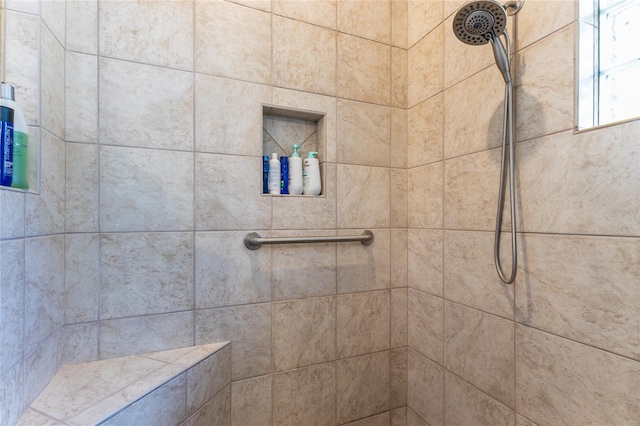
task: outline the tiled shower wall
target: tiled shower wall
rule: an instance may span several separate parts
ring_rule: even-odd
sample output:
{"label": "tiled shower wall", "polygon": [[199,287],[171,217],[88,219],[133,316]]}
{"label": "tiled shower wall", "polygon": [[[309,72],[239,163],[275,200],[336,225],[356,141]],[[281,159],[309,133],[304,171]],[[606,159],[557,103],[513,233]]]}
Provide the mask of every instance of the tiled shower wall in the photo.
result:
{"label": "tiled shower wall", "polygon": [[[78,1],[8,2],[6,79],[33,90],[28,109],[41,102],[43,152],[42,195],[26,196],[2,191],[3,254],[14,253],[16,268],[2,270],[2,284],[16,286],[2,293],[3,346],[14,339],[21,356],[2,357],[2,424],[11,424],[61,365],[221,340],[233,341],[232,424],[342,424],[374,415],[371,421],[404,423],[406,399],[407,206],[406,189],[406,2],[341,2],[191,1],[166,2]],[[324,196],[317,199],[261,196],[262,103],[325,113],[323,150]],[[367,248],[357,244],[267,247],[248,252],[241,240],[251,230],[266,235],[327,235],[360,233],[362,229],[372,229],[376,242]],[[11,43],[32,44],[32,56],[16,55],[20,63],[11,63]],[[28,237],[8,231],[7,214]],[[25,73],[41,56],[42,75]],[[26,326],[21,337],[5,320]],[[27,119],[39,131],[37,115],[32,112]]]}
{"label": "tiled shower wall", "polygon": [[[409,2],[408,43],[408,226],[408,425],[621,425],[636,425],[640,416],[640,238],[640,121],[574,134],[575,9],[572,1],[527,1],[517,17],[516,55],[517,167],[518,278],[513,286],[501,284],[493,267],[493,235],[499,176],[503,89],[504,84],[489,46],[467,46],[458,41],[451,30],[453,14],[463,2]],[[510,271],[510,242],[506,236],[502,242],[504,268]]]}
{"label": "tiled shower wall", "polygon": [[30,148],[37,147],[40,140],[42,158],[40,194],[28,194],[7,190],[0,191],[0,425],[13,424],[22,411],[25,403],[33,400],[48,382],[63,362],[64,316],[65,225],[65,168],[64,3],[51,2],[3,1],[6,27],[3,32],[12,36],[3,38],[4,80],[16,85],[16,99],[22,108],[29,127]]}

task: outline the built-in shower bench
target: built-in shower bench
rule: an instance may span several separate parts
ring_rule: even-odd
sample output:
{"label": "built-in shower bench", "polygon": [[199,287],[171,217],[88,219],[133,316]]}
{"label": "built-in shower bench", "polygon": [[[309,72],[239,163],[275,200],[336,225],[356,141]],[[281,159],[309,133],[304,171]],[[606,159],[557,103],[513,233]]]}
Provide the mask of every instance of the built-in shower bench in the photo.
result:
{"label": "built-in shower bench", "polygon": [[23,426],[41,425],[46,426],[64,425],[73,426],[100,425],[146,426],[175,425],[194,426],[204,424],[223,424],[230,414],[231,348],[229,341],[151,353],[63,366],[48,385],[24,413],[16,425]]}

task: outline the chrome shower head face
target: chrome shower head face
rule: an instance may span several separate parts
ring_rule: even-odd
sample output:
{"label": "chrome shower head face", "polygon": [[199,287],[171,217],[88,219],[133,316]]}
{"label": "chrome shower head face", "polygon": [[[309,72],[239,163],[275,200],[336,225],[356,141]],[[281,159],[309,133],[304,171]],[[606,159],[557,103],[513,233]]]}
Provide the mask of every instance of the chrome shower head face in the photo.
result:
{"label": "chrome shower head face", "polygon": [[471,45],[478,45],[487,44],[492,36],[496,38],[504,33],[507,22],[507,14],[505,8],[497,2],[492,0],[482,0],[480,1],[474,1],[466,4],[459,9],[453,20],[453,30],[457,38],[464,43]]}

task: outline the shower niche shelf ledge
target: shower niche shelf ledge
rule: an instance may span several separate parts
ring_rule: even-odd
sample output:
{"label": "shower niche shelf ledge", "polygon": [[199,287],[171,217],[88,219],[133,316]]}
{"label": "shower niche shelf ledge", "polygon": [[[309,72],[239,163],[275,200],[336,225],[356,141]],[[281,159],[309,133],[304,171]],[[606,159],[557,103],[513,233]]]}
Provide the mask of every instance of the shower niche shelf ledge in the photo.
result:
{"label": "shower niche shelf ledge", "polygon": [[[263,104],[262,115],[262,154],[270,158],[272,153],[277,153],[278,158],[284,156],[291,158],[294,144],[300,145],[299,154],[302,159],[306,158],[309,152],[318,152],[322,188],[319,196],[282,194],[274,195],[262,193],[264,197],[311,198],[324,198],[326,185],[325,177],[326,145],[326,126],[325,121],[326,113],[309,110],[288,108],[280,106]],[[264,188],[261,181],[260,188]]]}

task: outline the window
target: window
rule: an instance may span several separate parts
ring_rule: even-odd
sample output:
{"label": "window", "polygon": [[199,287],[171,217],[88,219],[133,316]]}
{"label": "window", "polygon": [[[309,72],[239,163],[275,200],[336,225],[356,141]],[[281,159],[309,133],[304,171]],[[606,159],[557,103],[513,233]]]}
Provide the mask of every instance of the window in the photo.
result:
{"label": "window", "polygon": [[578,130],[631,119],[640,116],[640,0],[580,0],[579,41],[580,45],[578,75]]}

